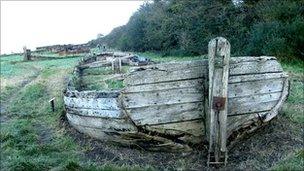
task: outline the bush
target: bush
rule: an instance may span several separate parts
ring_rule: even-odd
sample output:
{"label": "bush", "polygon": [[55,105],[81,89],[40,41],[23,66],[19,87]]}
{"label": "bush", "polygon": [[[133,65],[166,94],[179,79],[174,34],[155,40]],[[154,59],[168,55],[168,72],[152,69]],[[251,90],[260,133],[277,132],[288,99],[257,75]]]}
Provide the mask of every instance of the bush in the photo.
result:
{"label": "bush", "polygon": [[[274,55],[284,60],[294,58],[303,59],[304,53],[304,1],[298,0],[244,0],[237,5],[230,1],[207,1],[195,0],[191,1],[183,0],[169,0],[165,1],[161,0],[157,0],[143,5],[130,19],[126,25],[116,28],[109,34],[95,41],[104,43],[113,48],[120,49],[124,51],[136,51],[140,52],[147,51],[160,51],[167,55],[172,55],[177,56],[188,55],[207,54],[207,45],[210,39],[220,36],[225,37],[231,42],[232,54],[237,55]],[[94,45],[94,40],[90,42]]]}
{"label": "bush", "polygon": [[250,32],[249,44],[247,45],[246,52],[247,54],[258,55],[271,55],[276,56],[283,60],[288,60],[294,58],[299,58],[303,60],[304,56],[304,19],[303,10],[300,6],[296,1],[288,1],[286,0],[278,2],[273,0],[271,1],[262,1],[255,7],[260,15],[261,20],[252,26]]}

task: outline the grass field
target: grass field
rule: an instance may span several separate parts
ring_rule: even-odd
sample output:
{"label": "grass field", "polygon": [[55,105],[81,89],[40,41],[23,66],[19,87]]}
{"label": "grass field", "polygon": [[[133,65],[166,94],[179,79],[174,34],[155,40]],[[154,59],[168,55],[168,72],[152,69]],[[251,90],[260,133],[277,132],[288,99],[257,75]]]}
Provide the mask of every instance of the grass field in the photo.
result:
{"label": "grass field", "polygon": [[[134,149],[113,146],[91,139],[84,135],[78,133],[67,125],[65,127],[62,120],[64,114],[63,109],[62,92],[73,69],[79,58],[61,59],[45,61],[22,62],[22,56],[13,55],[0,58],[1,66],[1,94],[0,98],[1,106],[1,128],[0,132],[1,150],[1,170],[109,170],[144,170],[167,169],[177,170],[200,169],[205,167],[205,155],[199,150],[189,154],[175,154],[155,153]],[[263,170],[267,169],[274,170],[300,170],[304,167],[303,130],[304,118],[303,114],[304,104],[304,65],[302,61],[291,63],[282,63],[283,68],[289,73],[291,85],[289,97],[282,110],[281,115],[264,128],[238,142],[238,146],[231,148],[228,168]],[[164,58],[151,53],[142,54],[158,61],[199,59],[201,57],[174,57]],[[55,96],[56,111],[52,112],[48,101]],[[87,71],[99,74],[98,70]]]}
{"label": "grass field", "polygon": [[121,75],[127,72],[130,67],[131,66],[122,66],[120,74],[116,74],[111,68],[112,67],[95,68],[91,68],[85,69],[83,71],[82,78],[81,78],[83,83],[82,88],[82,90],[116,90],[121,89],[124,87],[123,82],[122,80],[116,79]]}

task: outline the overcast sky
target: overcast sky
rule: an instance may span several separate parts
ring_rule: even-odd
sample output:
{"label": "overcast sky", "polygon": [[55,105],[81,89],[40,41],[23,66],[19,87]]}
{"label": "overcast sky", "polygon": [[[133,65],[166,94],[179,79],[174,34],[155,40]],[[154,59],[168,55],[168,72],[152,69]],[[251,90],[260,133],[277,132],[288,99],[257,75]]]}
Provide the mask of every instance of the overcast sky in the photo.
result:
{"label": "overcast sky", "polygon": [[20,1],[1,1],[1,54],[15,52],[21,52],[24,45],[33,50],[38,46],[58,44],[72,44],[85,43],[92,39],[96,38],[99,33],[106,35],[115,27],[126,24],[131,16],[145,1],[91,1],[87,2],[83,1],[66,1],[62,2],[58,1],[45,1],[41,2],[33,1],[28,1],[24,2]]}

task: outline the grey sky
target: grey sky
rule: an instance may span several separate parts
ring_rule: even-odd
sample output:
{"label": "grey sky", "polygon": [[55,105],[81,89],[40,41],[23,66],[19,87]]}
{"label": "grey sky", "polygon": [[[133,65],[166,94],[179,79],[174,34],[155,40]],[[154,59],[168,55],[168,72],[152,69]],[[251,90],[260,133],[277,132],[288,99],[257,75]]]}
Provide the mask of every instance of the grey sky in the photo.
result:
{"label": "grey sky", "polygon": [[98,33],[107,34],[115,27],[126,24],[129,18],[145,1],[62,1],[24,1],[1,1],[1,54],[15,52],[21,52],[24,45],[33,50],[38,46],[51,45],[53,44],[84,43],[96,37]]}

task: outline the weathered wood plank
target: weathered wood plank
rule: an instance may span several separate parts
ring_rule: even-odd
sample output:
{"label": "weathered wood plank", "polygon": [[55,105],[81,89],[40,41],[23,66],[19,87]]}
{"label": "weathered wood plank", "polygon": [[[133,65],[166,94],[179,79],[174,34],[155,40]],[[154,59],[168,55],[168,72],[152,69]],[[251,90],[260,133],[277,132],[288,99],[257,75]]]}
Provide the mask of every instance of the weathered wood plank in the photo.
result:
{"label": "weathered wood plank", "polygon": [[[203,118],[203,106],[202,102],[197,102],[193,103],[185,103],[169,105],[150,106],[137,108],[133,108],[127,109],[128,114],[134,122],[138,125],[147,125],[164,123],[173,122],[181,122],[187,120]],[[269,93],[260,95],[253,95],[242,97],[236,98],[232,98],[228,99],[228,115],[232,115],[251,114],[257,112],[269,110],[276,105],[281,96],[281,92],[277,92],[273,93]]]}
{"label": "weathered wood plank", "polygon": [[78,67],[82,69],[89,68],[93,68],[102,67],[111,66],[111,62],[105,61],[96,61],[91,63],[85,64],[83,64]]}
{"label": "weathered wood plank", "polygon": [[[229,136],[235,131],[243,127],[249,126],[251,124],[258,121],[259,119],[259,115],[264,115],[268,113],[266,112],[263,112],[259,113],[254,113],[247,115],[243,115],[229,116],[227,120],[227,135]],[[258,124],[260,123],[255,123]]]}
{"label": "weathered wood plank", "polygon": [[113,110],[117,110],[119,109],[118,105],[117,98],[99,98],[95,99],[91,98],[76,98],[68,97],[64,96],[64,102],[66,106],[73,108],[92,109],[96,109]]}
{"label": "weathered wood plank", "polygon": [[131,72],[136,72],[144,70],[157,70],[170,71],[174,71],[187,69],[191,68],[196,67],[208,66],[208,61],[206,60],[195,60],[191,61],[173,62],[168,62],[155,64],[151,65],[136,67],[132,67],[128,70]]}
{"label": "weathered wood plank", "polygon": [[92,137],[99,139],[103,141],[111,141],[120,140],[120,138],[116,136],[114,135],[116,134],[111,134],[102,129],[99,129],[86,126],[76,124],[70,121],[69,121],[72,126],[79,131],[79,132],[84,133]]}
{"label": "weathered wood plank", "polygon": [[262,103],[264,102],[275,101],[280,99],[282,92],[272,92],[274,93],[258,94],[254,95],[254,94],[249,96],[239,97],[229,98],[229,104],[231,109],[232,106],[239,107],[240,104],[247,104],[245,103],[252,104],[256,104],[260,102]]}
{"label": "weathered wood plank", "polygon": [[240,63],[245,62],[260,61],[271,60],[277,60],[276,57],[272,56],[240,56],[238,57],[231,57],[230,60],[230,64]]}
{"label": "weathered wood plank", "polygon": [[125,119],[107,119],[96,117],[91,117],[75,115],[68,113],[66,115],[68,119],[69,122],[73,124],[84,126],[101,129],[105,131],[135,131],[137,130],[135,126],[132,125],[132,123]]}
{"label": "weathered wood plank", "polygon": [[122,110],[111,110],[93,109],[89,109],[73,108],[67,107],[66,109],[67,113],[78,115],[85,116],[98,117],[105,118],[122,119],[124,117],[121,111]]}
{"label": "weathered wood plank", "polygon": [[118,91],[82,91],[72,90],[74,91],[69,91],[65,92],[65,96],[67,97],[80,98],[115,98],[119,96],[120,94],[120,92]]}
{"label": "weathered wood plank", "polygon": [[[127,86],[123,91],[125,93],[145,92],[146,91],[155,91],[171,89],[183,88],[201,86],[204,81],[203,77],[198,79],[188,80],[175,81],[171,82],[164,82],[152,84],[148,84],[131,86]],[[241,75],[233,76],[229,77],[229,84],[237,83],[241,83],[257,81],[271,80],[274,79],[276,80],[285,78],[287,77],[286,73],[266,73],[268,74],[263,74],[245,75]]]}
{"label": "weathered wood plank", "polygon": [[230,76],[229,79],[229,84],[243,82],[255,81],[266,80],[273,79],[286,78],[287,76],[287,74],[282,72],[283,73],[271,73],[261,74],[245,75]]}
{"label": "weathered wood plank", "polygon": [[244,82],[238,83],[228,84],[228,97],[230,98],[237,97],[250,96],[256,94],[262,94],[267,93],[278,92],[282,91],[283,85],[283,79],[271,79],[269,80],[262,80],[250,82]]}
{"label": "weathered wood plank", "polygon": [[130,86],[126,87],[123,91],[125,93],[136,93],[150,91],[156,91],[174,89],[187,88],[194,87],[198,87],[202,85],[203,81],[203,79],[194,79],[192,80],[186,80],[170,82],[167,82],[152,84],[138,85],[134,86]]}
{"label": "weathered wood plank", "polygon": [[204,134],[205,129],[203,125],[203,120],[199,119],[200,120],[187,121],[175,123],[169,123],[156,125],[146,126],[145,128],[148,130],[157,132],[165,134],[174,135],[182,135],[187,134],[195,136],[203,136]]}
{"label": "weathered wood plank", "polygon": [[73,124],[71,125],[76,128],[79,132],[85,133],[91,136],[92,137],[105,141],[117,143],[128,147],[133,146],[152,151],[162,151],[177,152],[181,151],[185,152],[193,150],[186,144],[183,144],[177,143],[169,139],[163,137],[150,135],[139,132],[130,131],[126,132],[114,131],[115,132],[106,131],[99,129]]}
{"label": "weathered wood plank", "polygon": [[136,123],[136,125],[147,125],[164,123],[181,121],[188,120],[198,119],[203,117],[202,115],[203,105],[200,101],[195,103],[190,103],[176,104],[170,105],[156,106],[152,106],[141,108],[136,108],[127,110],[128,114],[132,120]]}
{"label": "weathered wood plank", "polygon": [[[170,63],[159,64],[143,67],[139,67],[135,69],[132,69],[136,71],[130,73],[125,79],[125,85],[135,85],[155,83],[189,79],[206,77],[208,71],[207,60],[201,60],[203,61],[179,62],[174,62]],[[272,57],[254,57],[246,58],[242,60],[242,58],[237,57],[237,59],[231,58],[232,63],[229,68],[229,74],[232,75],[258,74],[282,72],[282,68],[276,59]],[[232,62],[237,61],[239,62]]]}
{"label": "weathered wood plank", "polygon": [[109,75],[87,75],[82,77],[83,82],[87,83],[85,84],[90,84],[98,82],[102,82],[107,80],[116,79],[123,79],[123,75],[121,74],[113,74]]}
{"label": "weathered wood plank", "polygon": [[266,122],[270,120],[276,116],[283,105],[283,102],[287,99],[289,91],[289,79],[287,78],[285,78],[282,92],[279,100],[277,104],[272,109],[266,117],[265,116],[264,122]]}
{"label": "weathered wood plank", "polygon": [[272,59],[261,59],[263,60],[258,60],[254,61],[246,62],[231,64],[230,67],[230,71],[229,73],[232,77],[232,75],[249,74],[265,73],[282,72],[283,70],[280,64],[276,60]]}
{"label": "weathered wood plank", "polygon": [[[195,67],[208,67],[208,59],[203,59],[201,60],[186,61],[170,62],[160,63],[151,65],[143,66],[138,67],[138,66],[130,68],[130,72],[135,72],[139,70],[150,70],[154,68],[155,69],[170,71],[182,70],[185,69]],[[248,56],[246,57],[232,57],[230,58],[230,62],[231,64],[235,64],[245,62],[262,62],[268,60],[276,60],[276,58],[275,57],[267,56],[262,56],[256,57]]]}
{"label": "weathered wood plank", "polygon": [[201,87],[197,87],[193,88],[173,89],[170,90],[154,92],[150,92],[134,93],[126,94],[122,96],[123,102],[125,107],[128,108],[132,108],[143,107],[160,105],[169,104],[185,103],[194,102],[198,102],[203,100],[202,89],[198,89]]}
{"label": "weathered wood plank", "polygon": [[[144,92],[135,93],[123,94],[123,101],[126,108],[132,108],[143,107],[153,105],[151,106],[170,104],[174,104],[192,102],[196,102],[203,101],[203,90],[196,87],[192,87],[177,89],[173,89],[154,91],[145,92],[145,90],[151,90],[154,88],[149,85],[147,89],[143,88]],[[278,78],[280,79],[261,80],[249,82],[242,82],[238,83],[228,84],[228,97],[231,98],[251,96],[259,94],[264,94],[277,92],[281,92],[283,87],[283,78]],[[156,89],[161,89],[161,86],[155,85]],[[167,88],[164,85],[163,88]],[[143,85],[139,87],[144,87]]]}
{"label": "weathered wood plank", "polygon": [[183,80],[200,78],[204,77],[204,74],[206,74],[206,70],[200,67],[193,67],[191,68],[187,68],[183,70],[169,71],[165,70],[161,70],[156,68],[149,70],[144,70],[131,73],[127,75],[124,81],[125,86],[126,85],[132,85],[149,84],[153,83],[153,84],[161,82],[166,82],[170,81]]}
{"label": "weathered wood plank", "polygon": [[[278,103],[278,100],[275,100],[266,102],[246,103],[235,103],[229,102],[229,114],[227,115],[236,115],[250,113],[259,112],[263,111],[270,110]],[[236,104],[238,105],[235,105]]]}

